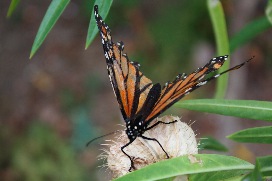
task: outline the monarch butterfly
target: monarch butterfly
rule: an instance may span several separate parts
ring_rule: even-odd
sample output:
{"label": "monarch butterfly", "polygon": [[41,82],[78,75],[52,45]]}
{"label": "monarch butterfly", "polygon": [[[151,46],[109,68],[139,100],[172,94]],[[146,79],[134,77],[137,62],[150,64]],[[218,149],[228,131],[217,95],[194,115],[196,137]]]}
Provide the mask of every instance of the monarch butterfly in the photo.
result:
{"label": "monarch butterfly", "polygon": [[223,72],[206,79],[206,75],[219,69],[227,59],[228,55],[216,57],[210,60],[207,64],[188,75],[184,74],[179,74],[173,82],[168,82],[161,88],[160,83],[154,84],[139,70],[139,64],[135,62],[129,61],[128,57],[124,52],[124,46],[123,42],[113,43],[111,35],[111,30],[98,13],[98,6],[94,5],[94,14],[101,38],[107,65],[108,74],[124,120],[126,124],[126,129],[125,131],[128,137],[129,141],[128,143],[121,147],[121,151],[130,159],[131,165],[129,171],[135,169],[132,158],[123,150],[134,141],[138,137],[148,140],[156,141],[165,153],[167,158],[169,158],[167,153],[157,139],[153,138],[149,138],[143,135],[145,131],[151,129],[159,124],[170,124],[176,122],[176,121],[166,123],[158,121],[152,125],[152,121],[167,109],[186,95],[210,81],[232,70],[238,69],[251,60],[252,58]]}

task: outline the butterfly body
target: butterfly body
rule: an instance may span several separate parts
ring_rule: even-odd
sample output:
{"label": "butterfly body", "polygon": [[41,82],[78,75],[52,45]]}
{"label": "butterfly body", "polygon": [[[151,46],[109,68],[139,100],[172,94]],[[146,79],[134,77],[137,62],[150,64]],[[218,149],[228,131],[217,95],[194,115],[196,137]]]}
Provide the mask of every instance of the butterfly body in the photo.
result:
{"label": "butterfly body", "polygon": [[179,100],[193,91],[204,85],[208,82],[232,70],[238,69],[252,59],[250,59],[245,62],[214,76],[206,78],[206,75],[217,70],[222,67],[222,66],[227,59],[228,55],[221,56],[213,58],[204,66],[187,75],[183,73],[178,75],[173,82],[167,82],[162,88],[159,83],[155,84],[142,73],[139,69],[139,64],[135,62],[129,61],[127,54],[123,53],[124,49],[124,43],[120,41],[116,43],[112,41],[110,28],[106,24],[98,13],[98,8],[95,4],[94,9],[94,13],[96,21],[100,34],[107,66],[108,73],[111,84],[119,105],[119,107],[126,125],[126,133],[130,142],[121,147],[122,152],[127,155],[131,162],[131,168],[135,169],[133,163],[133,159],[123,150],[134,141],[137,137],[141,137],[147,140],[156,141],[165,153],[167,158],[169,158],[168,154],[161,145],[159,141],[154,138],[149,138],[144,135],[145,131],[151,129],[159,124],[170,124],[177,121],[167,123],[158,121],[157,123],[153,120]]}

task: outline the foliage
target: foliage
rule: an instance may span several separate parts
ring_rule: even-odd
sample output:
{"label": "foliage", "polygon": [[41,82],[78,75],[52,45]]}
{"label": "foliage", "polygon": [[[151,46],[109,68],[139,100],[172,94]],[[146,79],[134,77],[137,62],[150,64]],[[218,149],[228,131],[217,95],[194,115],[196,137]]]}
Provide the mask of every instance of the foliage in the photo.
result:
{"label": "foliage", "polygon": [[[188,156],[188,155],[175,158],[168,160],[166,160],[147,166],[140,170],[137,170],[122,177],[115,180],[118,181],[134,180],[141,181],[145,181],[150,180],[148,181],[170,178],[181,175],[190,175],[189,180],[207,180],[206,174],[209,174],[209,179],[214,178],[213,180],[218,180],[223,175],[219,175],[215,172],[226,171],[229,173],[224,175],[224,179],[236,176],[247,172],[247,170],[251,170],[255,167],[253,165],[247,162],[234,157],[221,155],[205,154],[197,154],[199,155]],[[195,157],[191,160],[190,157]],[[196,161],[192,161],[194,158]]]}
{"label": "foliage", "polygon": [[[229,41],[227,31],[225,18],[222,5],[221,5],[220,1],[208,0],[207,1],[207,3],[212,23],[214,31],[217,48],[217,56],[225,55],[229,55],[230,54],[229,45]],[[228,75],[225,75],[219,78],[218,81],[216,85],[216,93],[215,98],[222,98],[225,96],[227,89]],[[231,61],[226,61],[222,67],[219,71],[221,72],[229,68],[229,62]]]}
{"label": "foliage", "polygon": [[[12,170],[13,174],[13,180],[26,180],[30,181],[53,180],[61,180],[65,181],[84,180],[86,179],[86,174],[84,177],[84,170],[76,160],[75,154],[68,144],[66,143],[55,134],[52,129],[37,121],[28,128],[28,134],[24,136],[17,138],[9,134],[8,130],[4,131],[2,128],[0,131],[7,136],[0,135],[0,138],[11,138],[13,137],[12,152],[7,152],[7,145],[4,145],[4,141],[8,140],[0,140],[1,148],[1,153],[0,162],[4,163],[6,159],[6,165],[7,169]],[[73,172],[69,171],[73,170]],[[5,180],[5,176],[3,179]]]}
{"label": "foliage", "polygon": [[12,0],[9,7],[7,14],[8,19],[13,13],[20,1],[21,0]]}
{"label": "foliage", "polygon": [[243,118],[251,119],[268,121],[272,121],[272,102],[265,101],[245,100],[231,100],[211,99],[194,99],[196,100],[191,100],[181,101],[177,103],[176,104],[177,107],[184,108],[191,110],[203,112],[205,112],[217,114],[228,116],[233,116]]}
{"label": "foliage", "polygon": [[219,142],[215,139],[209,136],[205,137],[202,137],[200,141],[199,146],[198,145],[199,150],[205,150],[203,149],[209,150],[220,151],[224,152],[228,151],[228,148],[221,143]]}
{"label": "foliage", "polygon": [[52,1],[43,19],[37,34],[33,44],[32,49],[30,55],[30,59],[34,55],[37,50],[41,45],[45,39],[48,34],[51,30],[57,21],[60,16],[63,12],[67,6],[69,4],[70,0],[66,0],[58,1],[54,0],[56,1]]}

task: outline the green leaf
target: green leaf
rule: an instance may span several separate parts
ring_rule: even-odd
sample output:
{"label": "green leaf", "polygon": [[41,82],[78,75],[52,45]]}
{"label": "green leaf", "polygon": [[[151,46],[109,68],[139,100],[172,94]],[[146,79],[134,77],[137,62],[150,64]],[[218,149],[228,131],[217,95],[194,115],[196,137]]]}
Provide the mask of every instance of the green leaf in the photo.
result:
{"label": "green leaf", "polygon": [[71,0],[53,0],[48,8],[46,13],[42,21],[37,34],[33,43],[30,55],[30,57],[31,59],[41,45],[53,27],[60,16],[63,12],[70,1]]}
{"label": "green leaf", "polygon": [[175,104],[178,107],[196,111],[205,112],[223,115],[251,119],[261,120],[268,121],[272,121],[272,102],[263,101],[247,100],[233,100],[211,99],[196,99],[194,100],[187,100],[181,101]]}
{"label": "green leaf", "polygon": [[[212,23],[212,24],[214,31],[217,49],[217,55],[220,56],[226,55],[230,55],[229,44],[228,36],[227,31],[225,17],[221,2],[218,0],[207,0],[208,8]],[[224,74],[226,75],[223,76],[219,79],[217,79],[216,89],[215,98],[223,98],[225,95],[227,89],[228,81],[228,75]],[[229,68],[230,57],[229,60],[225,62],[225,63],[219,71],[220,72],[221,72]]]}
{"label": "green leaf", "polygon": [[[234,170],[232,171],[243,170],[251,170],[255,167],[253,165],[243,160],[234,157],[221,155],[209,154],[198,154],[196,155],[188,155],[166,160],[147,166],[139,170],[137,170],[115,180],[116,181],[128,181],[132,180],[143,181],[159,180],[160,179],[169,178],[180,175],[194,174],[201,173],[221,171],[227,171]],[[189,157],[195,157],[198,162],[191,162]]]}
{"label": "green leaf", "polygon": [[271,25],[267,18],[268,17],[261,17],[251,22],[245,26],[237,33],[231,38],[230,43],[230,51],[233,52],[244,44],[248,42],[254,38],[259,34],[272,27],[271,26]]}
{"label": "green leaf", "polygon": [[243,181],[254,180],[265,180],[272,176],[272,156],[263,156],[265,157],[260,157],[256,158],[256,162],[254,170],[243,179]]}
{"label": "green leaf", "polygon": [[226,147],[215,139],[211,137],[204,137],[200,139],[200,143],[198,147],[200,150],[205,149],[217,151],[224,151],[224,152],[228,151],[227,147]]}
{"label": "green leaf", "polygon": [[270,24],[272,24],[272,0],[269,0],[265,11],[268,21],[269,19]]}
{"label": "green leaf", "polygon": [[[86,50],[94,39],[98,32],[98,28],[96,27],[96,23],[93,10],[92,9],[92,13],[88,29],[87,37],[86,40],[85,48]],[[99,11],[100,16],[105,20],[107,16],[113,1],[114,0],[96,0],[94,4],[97,5],[98,5]]]}
{"label": "green leaf", "polygon": [[9,18],[13,13],[20,1],[21,0],[12,0],[9,7],[7,14],[7,18]]}
{"label": "green leaf", "polygon": [[239,142],[250,143],[260,143],[271,144],[272,142],[272,126],[267,126],[269,127],[260,127],[245,129],[232,134],[226,137],[228,138],[235,141]]}
{"label": "green leaf", "polygon": [[256,165],[258,164],[260,169],[260,173],[261,172],[263,176],[272,176],[272,156],[265,156],[263,157],[258,157],[256,160]]}
{"label": "green leaf", "polygon": [[259,166],[257,164],[254,169],[254,171],[247,175],[241,180],[243,181],[263,181],[262,176],[259,170]]}

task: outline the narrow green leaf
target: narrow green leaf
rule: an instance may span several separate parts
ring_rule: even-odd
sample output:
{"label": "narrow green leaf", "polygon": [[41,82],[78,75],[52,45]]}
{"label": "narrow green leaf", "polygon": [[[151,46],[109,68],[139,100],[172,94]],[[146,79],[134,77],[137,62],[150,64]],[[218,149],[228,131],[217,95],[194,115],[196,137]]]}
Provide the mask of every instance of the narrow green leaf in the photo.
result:
{"label": "narrow green leaf", "polygon": [[230,39],[230,51],[233,52],[244,44],[248,42],[254,38],[259,34],[272,27],[271,26],[271,25],[267,18],[268,17],[263,16],[263,17],[257,19],[251,22],[245,26],[237,33]]}
{"label": "narrow green leaf", "polygon": [[266,156],[262,157],[258,157],[256,160],[256,163],[260,164],[259,165],[260,170],[263,176],[272,176],[272,156]]}
{"label": "narrow green leaf", "polygon": [[[212,23],[212,24],[214,31],[217,49],[217,55],[220,56],[226,55],[230,55],[229,44],[228,36],[227,31],[225,17],[221,2],[218,0],[207,0],[208,8]],[[226,75],[223,76],[219,79],[217,79],[216,90],[215,98],[223,98],[225,95],[227,89],[228,81],[228,75],[224,74]],[[230,58],[228,59],[222,67],[219,72],[221,72],[224,70],[228,69],[229,67]]]}
{"label": "narrow green leaf", "polygon": [[70,1],[71,0],[53,0],[48,8],[46,13],[42,21],[37,34],[33,43],[30,55],[30,59],[31,59],[43,42],[53,27],[60,16],[63,12]]}
{"label": "narrow green leaf", "polygon": [[263,156],[265,157],[260,157],[256,158],[256,162],[254,170],[243,179],[243,181],[256,180],[269,180],[269,177],[271,180],[272,174],[272,156]]}
{"label": "narrow green leaf", "polygon": [[[160,179],[169,178],[180,175],[184,175],[202,173],[219,171],[242,170],[251,170],[255,167],[253,165],[243,160],[234,157],[221,155],[209,154],[199,154],[195,155],[188,155],[162,161],[145,167],[139,170],[137,170],[115,180],[116,181],[128,181],[132,180],[143,181],[159,180]],[[189,157],[195,157],[198,162],[191,162]]]}
{"label": "narrow green leaf", "polygon": [[13,13],[20,1],[21,0],[12,0],[9,7],[7,14],[7,18],[9,18]]}
{"label": "narrow green leaf", "polygon": [[250,143],[260,143],[271,144],[272,142],[272,126],[267,126],[269,127],[258,127],[246,129],[239,131],[228,136],[226,137],[228,138],[235,141],[239,142]]}
{"label": "narrow green leaf", "polygon": [[263,181],[261,173],[259,167],[260,166],[256,163],[254,170],[249,174],[242,179],[242,181]]}
{"label": "narrow green leaf", "polygon": [[209,136],[208,137],[204,137],[200,139],[200,143],[198,147],[200,150],[205,149],[217,151],[221,151],[225,152],[228,151],[227,147],[226,147],[215,139]]}
{"label": "narrow green leaf", "polygon": [[210,99],[196,99],[194,100],[187,100],[181,101],[175,104],[178,107],[196,111],[205,112],[223,115],[251,119],[261,120],[268,121],[272,121],[272,102],[263,101],[247,100],[232,100]]}
{"label": "narrow green leaf", "polygon": [[269,0],[265,11],[267,17],[271,25],[272,23],[272,0]]}
{"label": "narrow green leaf", "polygon": [[[88,30],[86,41],[85,48],[86,50],[94,39],[98,32],[98,28],[96,27],[96,23],[93,10],[92,9],[92,13],[88,29]],[[99,11],[99,13],[104,20],[105,20],[107,16],[113,1],[114,0],[96,0],[94,4],[97,5],[98,5]]]}

